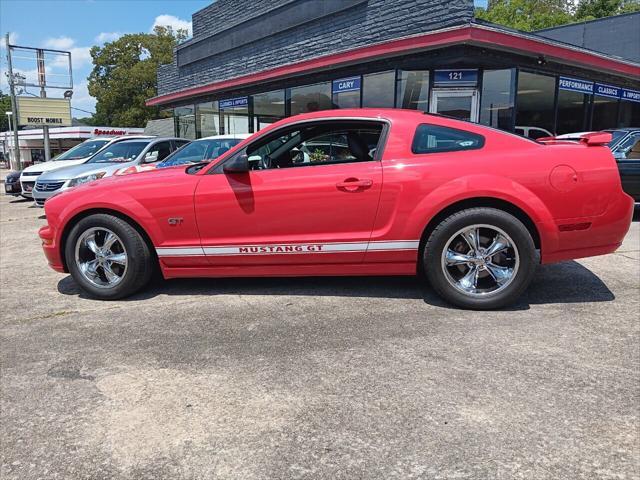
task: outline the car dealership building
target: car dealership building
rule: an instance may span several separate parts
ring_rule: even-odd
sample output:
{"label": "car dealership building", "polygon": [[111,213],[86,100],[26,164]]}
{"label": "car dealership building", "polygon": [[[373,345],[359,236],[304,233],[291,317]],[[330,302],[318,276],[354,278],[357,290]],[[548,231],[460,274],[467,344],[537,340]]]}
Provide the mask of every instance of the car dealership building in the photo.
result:
{"label": "car dealership building", "polygon": [[458,117],[533,137],[607,128],[640,126],[640,12],[529,33],[517,31],[475,20],[472,0],[256,0],[248,4],[242,0],[220,0],[193,14],[193,38],[177,46],[172,64],[161,66],[158,73],[158,95],[146,103],[172,111],[177,135],[191,139],[215,134],[254,132],[283,117],[316,110],[353,107],[385,107],[408,108]]}

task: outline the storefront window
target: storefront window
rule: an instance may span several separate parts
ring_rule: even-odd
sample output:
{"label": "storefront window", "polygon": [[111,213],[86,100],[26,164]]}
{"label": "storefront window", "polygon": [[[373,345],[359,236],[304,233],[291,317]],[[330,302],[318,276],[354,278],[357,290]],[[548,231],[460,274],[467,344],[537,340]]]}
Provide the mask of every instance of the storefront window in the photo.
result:
{"label": "storefront window", "polygon": [[363,76],[362,95],[362,107],[394,108],[394,99],[395,71],[391,71],[369,74]]}
{"label": "storefront window", "polygon": [[515,71],[511,69],[504,70],[490,70],[484,71],[483,77],[481,98],[480,123],[489,126],[506,130],[512,130],[515,91],[512,88],[514,75]]}
{"label": "storefront window", "polygon": [[174,117],[176,136],[187,139],[196,139],[196,120],[193,106],[186,106],[184,107],[178,107],[174,109]]}
{"label": "storefront window", "polygon": [[254,124],[254,131],[258,131],[266,126],[279,120],[285,117],[285,93],[283,89],[275,91],[258,94],[253,96]]}
{"label": "storefront window", "polygon": [[331,82],[326,82],[313,85],[291,88],[290,92],[291,110],[291,115],[296,115],[301,113],[332,109],[331,92]]}
{"label": "storefront window", "polygon": [[618,127],[640,127],[640,102],[624,100],[620,102],[620,113]]}
{"label": "storefront window", "polygon": [[197,121],[198,129],[197,133],[199,138],[211,136],[220,134],[219,115],[218,101],[214,101],[212,102],[201,103],[196,105]]}
{"label": "storefront window", "polygon": [[614,128],[617,124],[618,107],[619,101],[618,99],[599,95],[594,95],[593,99],[592,116],[592,125],[591,129],[595,131],[611,128]]}
{"label": "storefront window", "polygon": [[220,129],[222,134],[236,134],[249,133],[249,97],[238,97],[234,98],[219,100],[218,105],[220,113],[221,128]]}
{"label": "storefront window", "polygon": [[402,71],[398,71],[397,86],[397,95],[396,108],[413,109],[424,111],[428,111],[429,75],[428,71]]}
{"label": "storefront window", "polygon": [[557,115],[556,126],[556,134],[562,134],[586,131],[589,127],[589,119],[590,103],[593,92],[593,82],[567,77],[560,77],[558,85]]}
{"label": "storefront window", "polygon": [[520,132],[524,131],[525,135],[536,138],[539,136],[553,135],[554,127],[554,106],[556,85],[556,81],[555,77],[524,72],[520,71],[518,77],[517,103],[516,118],[516,132]]}

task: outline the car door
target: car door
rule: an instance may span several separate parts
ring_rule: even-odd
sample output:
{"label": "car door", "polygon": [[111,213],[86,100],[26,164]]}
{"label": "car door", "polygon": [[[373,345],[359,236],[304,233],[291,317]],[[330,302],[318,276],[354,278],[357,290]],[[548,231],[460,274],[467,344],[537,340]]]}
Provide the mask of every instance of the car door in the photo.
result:
{"label": "car door", "polygon": [[382,174],[379,156],[382,133],[386,126],[383,122],[320,122],[316,121],[282,128],[257,140],[235,155],[248,155],[252,170],[242,173],[224,173],[222,165],[201,179],[195,193],[195,209],[203,250],[213,265],[294,265],[359,263],[363,260],[377,210],[382,184]]}

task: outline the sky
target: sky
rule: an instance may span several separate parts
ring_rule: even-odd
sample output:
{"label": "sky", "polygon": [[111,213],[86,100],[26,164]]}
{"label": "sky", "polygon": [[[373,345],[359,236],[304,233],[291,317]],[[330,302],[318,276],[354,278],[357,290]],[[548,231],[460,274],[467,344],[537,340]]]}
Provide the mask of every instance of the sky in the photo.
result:
{"label": "sky", "polygon": [[[92,46],[115,40],[124,33],[150,32],[154,25],[171,25],[174,29],[183,28],[191,29],[191,14],[210,4],[214,0],[0,0],[0,32],[2,36],[0,43],[0,90],[8,94],[8,86],[5,73],[7,68],[4,34],[11,33],[11,45],[58,49],[72,52],[73,80],[72,115],[79,118],[86,116],[95,111],[95,99],[90,96],[87,90],[87,78],[92,68],[89,50]],[[14,68],[27,72],[27,77],[35,79],[36,67],[33,59],[24,58],[14,61]],[[62,58],[51,58],[52,70],[48,80],[66,81],[66,77],[55,77],[63,70],[54,62],[62,62]],[[64,89],[49,89],[46,95],[50,97],[61,97]],[[30,87],[26,90],[32,94],[39,94],[38,88]],[[475,0],[476,6],[486,6],[486,0]]]}
{"label": "sky", "polygon": [[[72,99],[73,116],[82,118],[95,111],[95,99],[88,94],[86,80],[92,68],[89,50],[92,46],[116,39],[124,33],[150,32],[154,25],[170,25],[175,28],[191,28],[191,14],[212,3],[212,0],[0,0],[0,30],[2,37],[0,48],[0,88],[4,94],[9,92],[6,77],[7,66],[4,39],[5,33],[11,33],[11,45],[47,48],[70,51],[72,60],[74,91]],[[15,60],[13,65],[28,72],[31,64],[36,68],[31,59]],[[49,89],[46,96],[60,97],[65,90]],[[39,89],[28,86],[28,92],[39,94]],[[59,72],[53,64],[52,73]],[[52,62],[63,60],[53,58]],[[55,80],[55,75],[48,79]]]}

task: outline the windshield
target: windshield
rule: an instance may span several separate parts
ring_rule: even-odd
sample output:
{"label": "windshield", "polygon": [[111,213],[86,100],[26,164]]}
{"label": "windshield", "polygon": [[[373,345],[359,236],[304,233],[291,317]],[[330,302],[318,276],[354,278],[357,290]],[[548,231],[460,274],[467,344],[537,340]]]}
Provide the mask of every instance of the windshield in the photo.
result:
{"label": "windshield", "polygon": [[158,164],[158,168],[174,166],[192,163],[198,163],[204,161],[209,161],[215,159],[242,141],[242,139],[212,139],[210,140],[200,140],[192,142],[180,149],[163,161]]}
{"label": "windshield", "polygon": [[127,141],[110,145],[93,157],[88,163],[122,163],[134,160],[150,142],[141,141],[137,142],[133,141]]}
{"label": "windshield", "polygon": [[110,141],[106,139],[101,139],[99,140],[93,140],[84,142],[72,148],[53,159],[54,161],[67,160],[73,160],[85,158],[92,156],[94,154]]}

